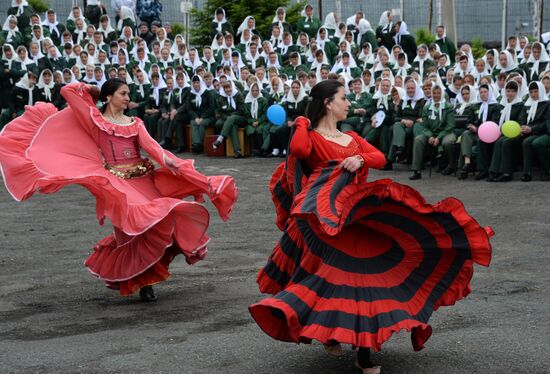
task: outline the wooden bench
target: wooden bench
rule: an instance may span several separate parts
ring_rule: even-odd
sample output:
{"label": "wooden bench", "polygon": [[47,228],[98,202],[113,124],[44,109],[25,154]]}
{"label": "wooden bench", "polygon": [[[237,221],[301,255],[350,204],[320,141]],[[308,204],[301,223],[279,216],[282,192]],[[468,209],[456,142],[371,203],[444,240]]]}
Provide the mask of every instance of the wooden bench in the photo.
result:
{"label": "wooden bench", "polygon": [[[246,136],[244,128],[238,128],[238,134],[239,140],[241,147],[241,152],[243,156],[249,156],[251,153],[251,149],[248,136]],[[227,138],[229,139],[226,139],[226,156],[229,157],[233,157],[234,155],[234,150],[233,148],[231,139]]]}

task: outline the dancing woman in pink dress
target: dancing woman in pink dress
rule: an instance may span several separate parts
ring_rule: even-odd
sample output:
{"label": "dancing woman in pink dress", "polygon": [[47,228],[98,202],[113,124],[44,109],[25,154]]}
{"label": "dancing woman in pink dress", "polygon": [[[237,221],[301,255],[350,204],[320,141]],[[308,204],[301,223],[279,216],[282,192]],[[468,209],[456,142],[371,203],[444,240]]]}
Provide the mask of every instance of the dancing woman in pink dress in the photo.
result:
{"label": "dancing woman in pink dress", "polygon": [[[0,165],[5,185],[12,196],[19,201],[29,198],[36,192],[53,193],[70,184],[79,184],[88,189],[96,198],[96,216],[101,225],[106,218],[113,224],[114,232],[98,243],[85,263],[91,273],[103,280],[109,288],[119,290],[121,295],[129,295],[138,291],[143,301],[156,301],[152,285],[165,280],[170,274],[167,268],[176,255],[183,254],[190,265],[199,261],[207,254],[209,214],[203,204],[203,195],[208,195],[223,220],[227,220],[238,195],[233,179],[228,176],[205,176],[194,169],[193,160],[182,160],[165,150],[148,134],[141,119],[123,115],[129,103],[129,88],[123,80],[113,79],[103,84],[101,92],[95,87],[76,82],[63,87],[61,92],[70,107],[58,112],[52,104],[40,103],[27,108],[24,114],[7,125],[0,134]],[[103,104],[101,112],[96,105],[98,98]],[[147,152],[148,158],[141,156],[141,150]]]}

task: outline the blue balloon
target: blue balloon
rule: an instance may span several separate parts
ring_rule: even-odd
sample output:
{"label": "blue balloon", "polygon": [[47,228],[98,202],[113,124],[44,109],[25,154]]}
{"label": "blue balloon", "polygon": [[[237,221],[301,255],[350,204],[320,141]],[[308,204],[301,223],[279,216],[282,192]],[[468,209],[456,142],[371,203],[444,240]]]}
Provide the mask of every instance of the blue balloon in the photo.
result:
{"label": "blue balloon", "polygon": [[267,111],[267,117],[270,122],[275,125],[280,126],[284,124],[286,120],[286,113],[284,109],[281,105],[275,104],[269,107]]}

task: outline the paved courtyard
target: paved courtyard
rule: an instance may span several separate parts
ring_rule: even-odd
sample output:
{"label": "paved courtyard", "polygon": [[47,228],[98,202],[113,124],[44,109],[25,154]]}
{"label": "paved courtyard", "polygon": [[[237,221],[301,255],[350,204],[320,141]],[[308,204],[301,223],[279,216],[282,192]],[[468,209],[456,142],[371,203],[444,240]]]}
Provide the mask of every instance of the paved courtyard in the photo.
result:
{"label": "paved courtyard", "polygon": [[[246,306],[262,298],[254,279],[280,235],[274,223],[275,216],[268,189],[269,176],[280,160],[251,158],[240,160],[198,157],[195,165],[206,174],[229,174],[235,176],[241,194],[231,220],[225,224],[213,214],[210,231],[212,238],[208,258],[193,266],[188,266],[181,256],[172,264],[172,278],[156,287],[158,303],[143,304],[134,297],[124,298],[105,288],[101,282],[89,274],[83,264],[93,245],[110,231],[109,223],[101,228],[95,220],[95,201],[84,188],[73,186],[51,196],[37,195],[22,204],[14,202],[3,187],[0,192],[0,373],[357,373],[353,366],[353,351],[347,346],[344,357],[335,359],[326,355],[320,344],[298,345],[275,341],[263,333],[250,317]],[[462,200],[471,214],[483,225],[491,225],[496,232],[493,242],[493,260],[490,268],[477,267],[470,296],[453,307],[440,309],[431,320],[434,332],[425,349],[417,353],[412,351],[409,332],[402,332],[393,336],[372,359],[387,373],[550,373],[550,182],[490,184],[434,175],[430,179],[425,172],[424,179],[410,183],[433,203],[447,196],[454,196]],[[394,172],[371,172],[370,179],[389,177],[407,184],[409,172],[402,166]]]}

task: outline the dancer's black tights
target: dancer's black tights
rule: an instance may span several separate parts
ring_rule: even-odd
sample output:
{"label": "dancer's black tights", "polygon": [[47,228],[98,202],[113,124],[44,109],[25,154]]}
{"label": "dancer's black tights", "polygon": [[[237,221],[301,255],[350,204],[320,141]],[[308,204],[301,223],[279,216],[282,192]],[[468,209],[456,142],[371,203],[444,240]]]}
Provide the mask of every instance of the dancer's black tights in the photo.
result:
{"label": "dancer's black tights", "polygon": [[357,356],[357,360],[360,367],[363,368],[370,368],[374,366],[370,359],[370,348],[359,348]]}

